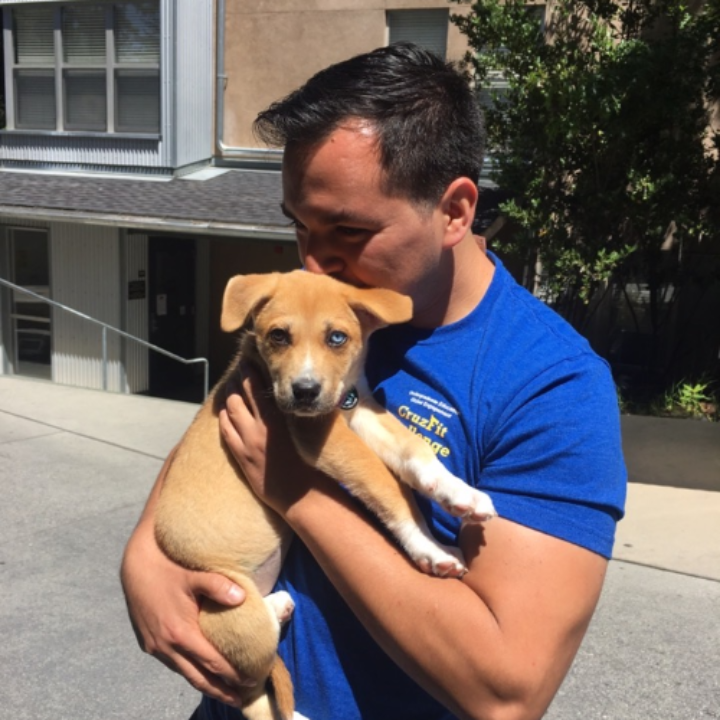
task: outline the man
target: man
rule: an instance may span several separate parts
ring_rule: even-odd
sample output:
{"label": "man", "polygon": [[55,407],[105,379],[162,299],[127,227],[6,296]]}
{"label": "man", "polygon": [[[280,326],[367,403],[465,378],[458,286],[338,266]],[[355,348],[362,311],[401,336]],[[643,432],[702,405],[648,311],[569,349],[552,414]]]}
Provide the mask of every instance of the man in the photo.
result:
{"label": "man", "polygon": [[[626,489],[614,387],[607,367],[561,319],[515,284],[496,257],[487,255],[471,231],[482,152],[482,121],[471,91],[457,71],[412,45],[395,45],[332,66],[260,116],[256,125],[263,139],[284,145],[283,210],[296,228],[300,255],[307,271],[329,274],[356,285],[388,287],[413,297],[415,314],[410,324],[377,332],[372,338],[367,373],[377,398],[429,442],[452,472],[490,494],[500,515],[484,527],[465,525],[425,501],[421,506],[437,538],[461,547],[470,570],[462,581],[428,577],[414,568],[375,522],[335,483],[303,466],[292,448],[282,422],[255,375],[249,375],[241,394],[231,391],[221,418],[222,433],[259,497],[288,521],[296,536],[278,582],[298,603],[281,643],[281,652],[294,678],[298,711],[313,720],[495,718],[541,718],[570,666],[597,603]],[[153,541],[152,517],[162,473],[125,554],[123,580],[131,616],[142,646],[184,676],[206,696],[198,718],[238,718],[232,686],[244,682],[198,633],[198,598],[204,594],[225,605],[241,602],[237,588],[221,576],[184,571],[166,560]]]}

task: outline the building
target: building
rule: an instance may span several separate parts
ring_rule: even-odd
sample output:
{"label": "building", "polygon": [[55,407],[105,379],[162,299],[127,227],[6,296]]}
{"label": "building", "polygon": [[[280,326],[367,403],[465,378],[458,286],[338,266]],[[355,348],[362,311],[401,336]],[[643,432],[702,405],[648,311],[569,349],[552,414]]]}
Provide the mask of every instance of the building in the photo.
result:
{"label": "building", "polygon": [[[395,40],[412,39],[453,60],[465,53],[464,41],[449,20],[450,6],[442,0],[336,0],[312,5],[295,0],[75,0],[0,0],[4,97],[0,117],[0,217],[0,277],[185,358],[209,357],[212,379],[217,378],[234,350],[234,340],[219,330],[220,304],[225,283],[233,274],[291,269],[298,265],[293,232],[280,212],[279,151],[260,147],[250,130],[256,113],[326,65]],[[0,374],[28,375],[85,387],[199,398],[201,372],[198,365],[186,366],[111,332],[105,342],[97,325],[0,284]]]}

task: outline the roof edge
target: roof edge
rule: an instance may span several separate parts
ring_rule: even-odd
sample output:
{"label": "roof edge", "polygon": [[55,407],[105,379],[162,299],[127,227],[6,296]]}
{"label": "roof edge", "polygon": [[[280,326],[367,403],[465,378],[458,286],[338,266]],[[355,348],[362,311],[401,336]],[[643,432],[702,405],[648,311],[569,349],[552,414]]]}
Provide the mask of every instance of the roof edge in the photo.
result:
{"label": "roof edge", "polygon": [[38,209],[21,206],[0,205],[0,220],[19,219],[23,218],[35,221],[61,222],[107,226],[166,232],[171,231],[219,236],[241,236],[245,238],[280,241],[295,241],[295,230],[286,226],[268,225],[268,226],[170,218],[110,214],[81,211],[57,210],[44,208]]}

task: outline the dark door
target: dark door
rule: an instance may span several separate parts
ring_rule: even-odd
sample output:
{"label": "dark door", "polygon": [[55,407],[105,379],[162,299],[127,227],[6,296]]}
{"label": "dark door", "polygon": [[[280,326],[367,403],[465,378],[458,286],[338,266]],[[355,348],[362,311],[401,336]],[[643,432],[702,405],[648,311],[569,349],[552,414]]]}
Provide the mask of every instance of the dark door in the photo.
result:
{"label": "dark door", "polygon": [[[149,338],[152,344],[186,359],[195,358],[195,244],[193,240],[166,238],[149,238],[149,284],[150,294],[149,311],[150,315]],[[202,364],[187,365],[154,351],[150,351],[150,395],[198,402],[202,396]]]}

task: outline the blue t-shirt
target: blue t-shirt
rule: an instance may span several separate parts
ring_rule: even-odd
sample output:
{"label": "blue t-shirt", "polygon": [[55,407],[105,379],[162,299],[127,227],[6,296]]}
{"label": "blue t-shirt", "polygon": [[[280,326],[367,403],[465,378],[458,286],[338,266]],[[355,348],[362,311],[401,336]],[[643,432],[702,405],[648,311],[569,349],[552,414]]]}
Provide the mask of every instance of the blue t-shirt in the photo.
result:
{"label": "blue t-shirt", "polygon": [[[455,324],[431,330],[396,325],[372,336],[367,369],[368,380],[380,402],[429,443],[443,463],[456,475],[490,494],[500,516],[610,557],[616,522],[623,516],[626,476],[621,450],[619,416],[614,384],[607,366],[565,321],[517,284],[495,256],[490,255],[497,268],[485,297],[472,313]],[[298,711],[312,720],[452,720],[453,716],[397,667],[368,635],[301,542],[294,541],[277,586],[292,594],[297,608],[284,632],[279,651],[293,676]],[[418,501],[434,534],[443,543],[457,544],[461,522],[422,497]],[[226,720],[240,718],[237,712],[205,699],[207,718]]]}

